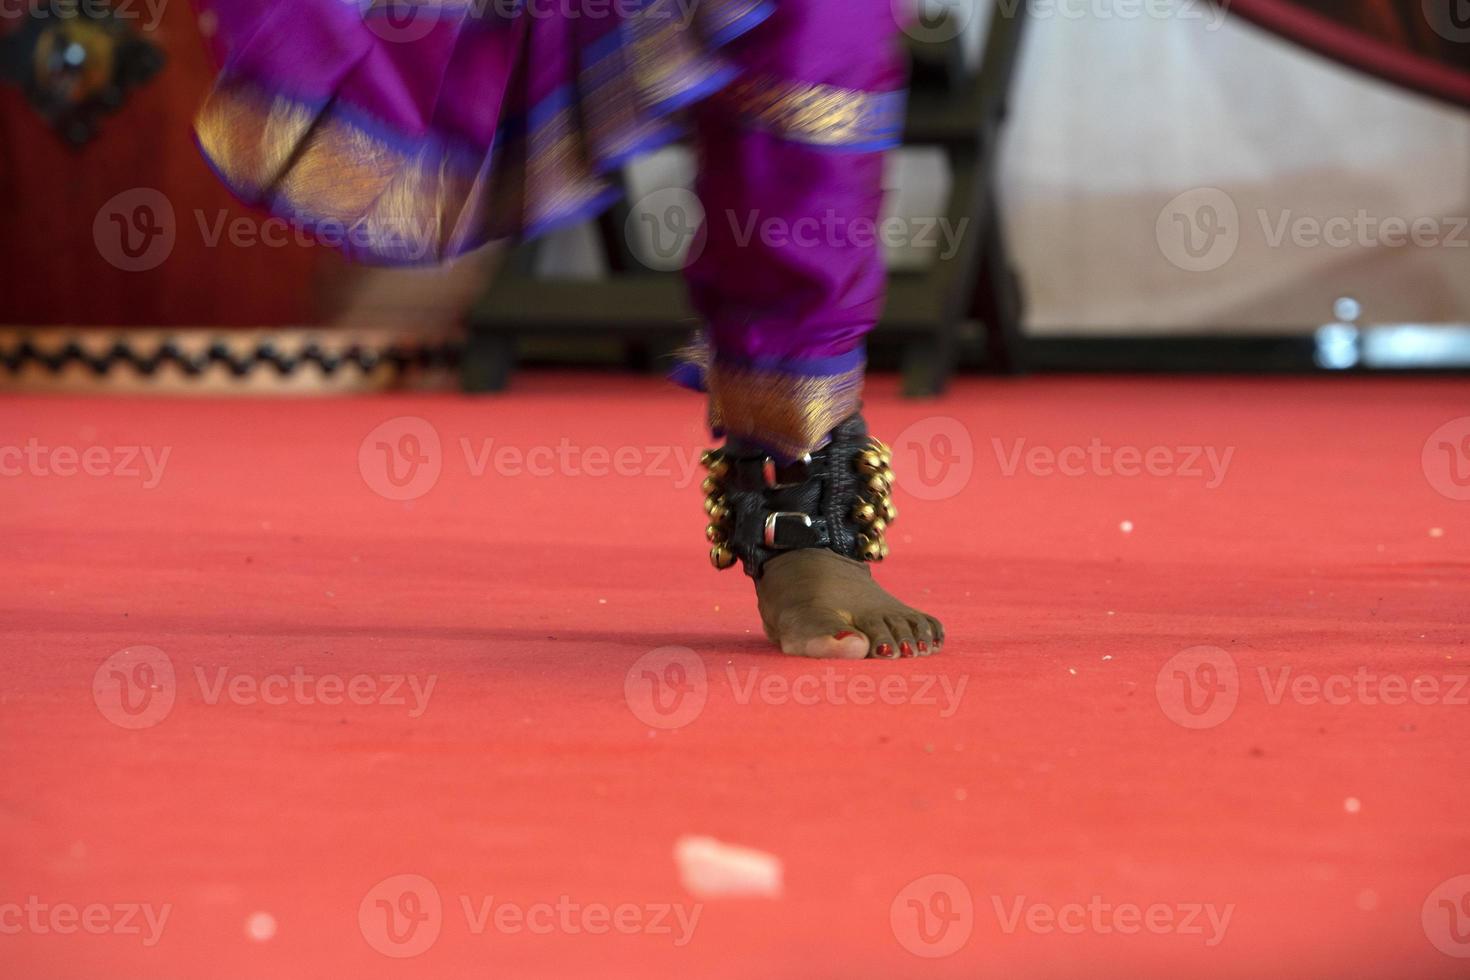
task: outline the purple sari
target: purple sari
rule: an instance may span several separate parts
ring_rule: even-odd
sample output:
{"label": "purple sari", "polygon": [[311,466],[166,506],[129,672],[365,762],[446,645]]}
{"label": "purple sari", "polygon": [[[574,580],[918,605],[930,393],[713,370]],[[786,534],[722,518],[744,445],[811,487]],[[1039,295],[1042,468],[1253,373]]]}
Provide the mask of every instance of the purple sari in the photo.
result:
{"label": "purple sari", "polygon": [[[585,218],[610,204],[618,189],[608,176],[637,154],[679,138],[693,122],[702,164],[696,191],[706,215],[703,251],[686,271],[694,304],[706,322],[706,347],[694,355],[680,379],[708,390],[715,431],[756,441],[784,459],[809,451],[859,405],[865,336],[880,314],[884,276],[878,242],[851,231],[875,224],[881,199],[882,150],[896,144],[902,119],[903,75],[889,0],[212,0],[226,57],[223,71],[196,124],[198,143],[216,171],[244,200],[288,217],[359,260],[400,264],[437,263],[493,240],[527,238]],[[796,242],[786,232],[803,220],[825,230]]]}

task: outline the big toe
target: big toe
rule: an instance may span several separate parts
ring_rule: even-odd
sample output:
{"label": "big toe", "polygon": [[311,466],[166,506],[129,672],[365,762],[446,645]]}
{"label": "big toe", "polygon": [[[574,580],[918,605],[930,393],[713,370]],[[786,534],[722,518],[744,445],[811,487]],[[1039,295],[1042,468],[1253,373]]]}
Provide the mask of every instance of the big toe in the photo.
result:
{"label": "big toe", "polygon": [[862,659],[867,655],[869,644],[868,637],[854,629],[849,620],[832,610],[810,609],[795,609],[782,615],[778,630],[782,650],[785,654],[816,658],[839,659]]}

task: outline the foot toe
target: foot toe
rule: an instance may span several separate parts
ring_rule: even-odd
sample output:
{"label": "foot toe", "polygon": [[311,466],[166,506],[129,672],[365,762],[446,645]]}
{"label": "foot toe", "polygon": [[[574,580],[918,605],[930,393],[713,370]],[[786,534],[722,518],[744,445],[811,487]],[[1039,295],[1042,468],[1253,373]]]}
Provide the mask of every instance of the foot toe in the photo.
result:
{"label": "foot toe", "polygon": [[793,610],[782,617],[779,629],[781,648],[785,654],[816,658],[861,659],[868,654],[870,638],[855,629],[849,621],[829,610]]}
{"label": "foot toe", "polygon": [[927,617],[917,615],[911,619],[911,628],[916,639],[915,643],[918,656],[929,656],[935,651],[936,637]]}
{"label": "foot toe", "polygon": [[870,642],[870,655],[879,659],[896,659],[899,655],[899,645],[885,621],[881,619],[874,619],[870,621],[859,620],[858,627],[866,633]]}
{"label": "foot toe", "polygon": [[890,631],[897,643],[898,655],[903,658],[910,658],[918,656],[917,640],[910,622],[907,618],[900,616],[889,616],[886,621]]}
{"label": "foot toe", "polygon": [[945,633],[943,625],[940,621],[931,616],[925,617],[929,625],[933,636],[932,649],[937,650],[942,647],[945,641]]}

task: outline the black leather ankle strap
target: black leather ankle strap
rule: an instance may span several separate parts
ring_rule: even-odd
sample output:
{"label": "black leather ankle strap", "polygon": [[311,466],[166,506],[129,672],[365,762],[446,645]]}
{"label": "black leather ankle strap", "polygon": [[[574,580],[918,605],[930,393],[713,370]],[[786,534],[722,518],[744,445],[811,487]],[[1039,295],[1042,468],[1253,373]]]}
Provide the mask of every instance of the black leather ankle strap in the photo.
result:
{"label": "black leather ankle strap", "polygon": [[746,573],[759,579],[765,562],[786,551],[802,548],[825,548],[856,560],[879,561],[888,554],[884,533],[898,514],[890,498],[893,482],[890,451],[880,441],[870,438],[861,415],[854,415],[836,427],[824,448],[791,463],[780,463],[757,449],[732,440],[725,447],[705,453],[701,461],[709,472],[703,483],[712,564],[723,570],[742,560]]}

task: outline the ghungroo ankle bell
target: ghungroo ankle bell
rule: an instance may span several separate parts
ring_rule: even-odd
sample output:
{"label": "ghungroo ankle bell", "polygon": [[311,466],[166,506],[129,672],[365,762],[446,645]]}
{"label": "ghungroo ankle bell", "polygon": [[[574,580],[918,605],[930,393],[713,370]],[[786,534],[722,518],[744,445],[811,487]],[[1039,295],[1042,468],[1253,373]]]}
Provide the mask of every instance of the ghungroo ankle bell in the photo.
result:
{"label": "ghungroo ankle bell", "polygon": [[834,430],[826,447],[786,464],[733,440],[721,449],[705,452],[700,459],[708,474],[702,482],[711,564],[722,570],[740,560],[751,577],[759,577],[765,562],[786,551],[802,548],[825,548],[859,561],[880,561],[889,554],[885,534],[898,515],[891,497],[894,480],[891,451],[879,440],[869,437],[861,416],[854,415]]}

